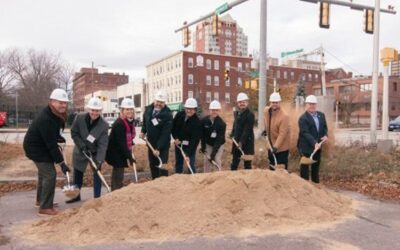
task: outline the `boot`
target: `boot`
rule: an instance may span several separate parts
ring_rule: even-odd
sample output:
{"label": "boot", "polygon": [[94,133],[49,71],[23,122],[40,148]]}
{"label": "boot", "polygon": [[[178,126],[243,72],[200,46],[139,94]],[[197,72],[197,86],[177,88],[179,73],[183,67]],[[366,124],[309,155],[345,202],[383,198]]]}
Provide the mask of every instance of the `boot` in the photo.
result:
{"label": "boot", "polygon": [[77,197],[66,201],[67,204],[71,204],[72,203],[81,201],[80,193]]}
{"label": "boot", "polygon": [[57,210],[53,208],[49,208],[45,209],[39,208],[38,213],[39,216],[53,216],[59,214],[59,210],[58,212]]}

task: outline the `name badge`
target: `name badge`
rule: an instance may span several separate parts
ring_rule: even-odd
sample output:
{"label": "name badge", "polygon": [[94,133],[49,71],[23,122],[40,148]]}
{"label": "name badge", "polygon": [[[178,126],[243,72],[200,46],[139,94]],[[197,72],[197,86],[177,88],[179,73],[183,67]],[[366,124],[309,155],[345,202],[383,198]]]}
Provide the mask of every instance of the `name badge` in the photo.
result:
{"label": "name badge", "polygon": [[216,138],[217,134],[216,132],[212,132],[210,137],[212,138]]}
{"label": "name badge", "polygon": [[159,123],[157,119],[155,118],[154,118],[151,120],[154,126],[157,126]]}
{"label": "name badge", "polygon": [[95,141],[95,137],[94,137],[90,134],[89,134],[86,139],[88,141],[91,143],[93,143]]}
{"label": "name badge", "polygon": [[187,146],[189,145],[189,141],[185,140],[183,140],[182,143],[182,145]]}

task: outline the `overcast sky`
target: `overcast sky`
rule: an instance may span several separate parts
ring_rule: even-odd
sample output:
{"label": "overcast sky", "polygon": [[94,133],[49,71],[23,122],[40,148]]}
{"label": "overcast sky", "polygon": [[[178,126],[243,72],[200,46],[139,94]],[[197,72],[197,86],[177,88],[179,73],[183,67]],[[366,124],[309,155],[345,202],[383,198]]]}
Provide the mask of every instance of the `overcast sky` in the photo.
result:
{"label": "overcast sky", "polygon": [[[65,0],[0,0],[0,50],[11,48],[46,50],[58,53],[78,70],[81,67],[91,67],[91,60],[100,65],[107,65],[107,68],[100,68],[100,71],[117,71],[129,74],[131,80],[146,76],[146,65],[182,49],[182,34],[173,32],[186,20],[191,21],[212,11],[225,2],[218,0]],[[347,7],[331,6],[331,29],[321,29],[318,25],[318,5],[296,0],[268,0],[267,50],[273,57],[280,57],[280,52],[294,50],[302,48],[306,51],[314,49],[322,44],[327,50],[326,59],[329,68],[343,67],[347,70],[356,71],[355,74],[370,74],[372,70],[372,54],[373,36],[363,32],[363,12],[351,10]],[[259,49],[260,0],[249,0],[228,12],[244,30],[248,37],[249,53]],[[393,15],[382,13],[381,18],[380,47],[392,47],[400,49],[400,14]],[[381,6],[385,8],[390,4],[400,8],[400,0],[381,0]],[[374,5],[374,0],[354,0],[355,3]]]}

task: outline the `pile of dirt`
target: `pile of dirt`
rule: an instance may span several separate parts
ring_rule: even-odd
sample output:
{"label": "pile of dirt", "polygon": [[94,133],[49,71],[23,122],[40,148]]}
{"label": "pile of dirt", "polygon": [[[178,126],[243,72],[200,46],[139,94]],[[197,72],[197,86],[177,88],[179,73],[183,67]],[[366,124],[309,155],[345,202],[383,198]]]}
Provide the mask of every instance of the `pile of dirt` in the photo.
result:
{"label": "pile of dirt", "polygon": [[208,237],[261,235],[272,231],[288,229],[303,229],[308,226],[336,221],[352,211],[350,200],[332,192],[323,189],[301,179],[296,175],[280,171],[251,170],[233,172],[227,171],[204,174],[188,175],[175,175],[140,184],[132,184],[122,189],[106,195],[99,199],[91,200],[83,204],[80,208],[70,209],[55,217],[32,224],[19,231],[24,238],[38,244],[49,244],[53,243],[76,244],[110,243],[116,241],[165,240],[169,239],[180,240],[199,236]]}

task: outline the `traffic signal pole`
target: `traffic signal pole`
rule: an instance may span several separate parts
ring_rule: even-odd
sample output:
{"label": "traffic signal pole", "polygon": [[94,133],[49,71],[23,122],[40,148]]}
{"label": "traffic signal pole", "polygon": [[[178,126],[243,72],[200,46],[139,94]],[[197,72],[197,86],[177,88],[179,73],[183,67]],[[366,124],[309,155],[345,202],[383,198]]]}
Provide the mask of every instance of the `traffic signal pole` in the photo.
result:
{"label": "traffic signal pole", "polygon": [[263,111],[266,104],[266,99],[267,93],[266,89],[267,83],[267,53],[266,49],[267,45],[267,0],[260,0],[260,53],[259,76],[259,89],[258,112],[258,129],[260,132],[264,130],[264,126]]}

